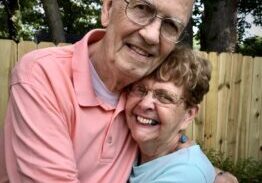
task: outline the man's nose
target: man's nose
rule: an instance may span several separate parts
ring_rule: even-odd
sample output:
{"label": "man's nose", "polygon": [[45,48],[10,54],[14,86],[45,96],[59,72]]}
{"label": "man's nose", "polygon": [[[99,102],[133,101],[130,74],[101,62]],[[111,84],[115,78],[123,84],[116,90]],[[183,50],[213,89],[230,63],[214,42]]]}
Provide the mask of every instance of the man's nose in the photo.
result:
{"label": "man's nose", "polygon": [[157,18],[154,19],[154,20],[147,25],[143,27],[139,30],[139,33],[149,45],[154,45],[159,44],[160,40],[161,23],[162,23],[161,19]]}

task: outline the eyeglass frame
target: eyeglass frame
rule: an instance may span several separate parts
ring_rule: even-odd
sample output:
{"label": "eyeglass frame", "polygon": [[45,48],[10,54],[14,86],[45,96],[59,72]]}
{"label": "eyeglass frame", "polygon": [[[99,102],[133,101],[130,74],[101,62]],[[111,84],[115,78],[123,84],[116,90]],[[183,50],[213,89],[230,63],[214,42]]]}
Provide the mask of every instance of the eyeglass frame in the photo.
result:
{"label": "eyeglass frame", "polygon": [[[185,102],[185,98],[181,97],[178,96],[180,95],[174,94],[173,94],[169,92],[164,89],[150,89],[144,85],[142,84],[133,84],[133,85],[129,87],[127,91],[128,93],[129,94],[133,96],[138,97],[141,99],[142,99],[147,96],[150,91],[152,94],[152,98],[156,100],[154,100],[156,104],[163,106],[170,105],[170,104],[179,106],[180,104]],[[168,97],[173,100],[171,101],[164,102],[163,99],[161,102],[161,98],[163,95]],[[139,90],[137,89],[142,89],[145,91]],[[166,93],[162,92],[165,91]]]}
{"label": "eyeglass frame", "polygon": [[[134,23],[140,26],[144,26],[143,27],[148,25],[151,23],[157,18],[161,19],[160,35],[166,39],[168,41],[176,44],[182,41],[186,34],[185,27],[186,27],[182,22],[182,21],[175,17],[164,17],[159,15],[157,11],[157,9],[154,4],[150,3],[149,2],[144,0],[139,0],[142,2],[143,2],[149,6],[152,10],[154,10],[153,16],[148,18],[148,21],[144,24],[138,23],[140,22],[133,19],[128,16],[130,8],[128,8],[130,4],[130,1],[133,1],[131,0],[124,0],[126,3],[125,13],[129,20]],[[168,39],[168,36],[164,36],[166,35],[162,33],[162,24],[164,20],[171,20],[177,27],[180,32],[178,33],[175,41]]]}

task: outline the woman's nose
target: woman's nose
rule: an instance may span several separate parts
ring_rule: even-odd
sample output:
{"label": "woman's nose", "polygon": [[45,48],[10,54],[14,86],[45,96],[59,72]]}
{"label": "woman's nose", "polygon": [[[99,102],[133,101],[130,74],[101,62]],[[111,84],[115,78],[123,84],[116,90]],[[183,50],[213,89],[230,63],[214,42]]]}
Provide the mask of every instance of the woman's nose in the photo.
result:
{"label": "woman's nose", "polygon": [[155,100],[156,100],[152,92],[148,92],[145,96],[140,99],[139,106],[143,108],[144,109],[154,109],[155,105]]}

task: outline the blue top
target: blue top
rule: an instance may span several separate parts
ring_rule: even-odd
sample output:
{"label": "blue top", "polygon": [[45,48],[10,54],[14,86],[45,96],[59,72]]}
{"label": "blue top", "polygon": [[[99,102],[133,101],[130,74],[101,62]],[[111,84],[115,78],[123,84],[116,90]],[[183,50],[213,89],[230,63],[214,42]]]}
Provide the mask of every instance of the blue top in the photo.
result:
{"label": "blue top", "polygon": [[206,156],[202,151],[198,145],[194,145],[187,148],[181,149],[173,153],[158,158],[140,165],[140,166],[133,165],[132,173],[131,174],[129,180],[130,183],[213,183],[215,179],[215,170],[211,163]]}

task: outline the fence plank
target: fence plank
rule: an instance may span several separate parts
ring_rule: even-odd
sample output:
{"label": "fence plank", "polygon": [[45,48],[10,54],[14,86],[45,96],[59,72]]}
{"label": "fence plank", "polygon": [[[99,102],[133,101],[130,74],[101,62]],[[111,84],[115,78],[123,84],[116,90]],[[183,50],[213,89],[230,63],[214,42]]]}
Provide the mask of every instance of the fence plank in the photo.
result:
{"label": "fence plank", "polygon": [[252,83],[253,62],[253,58],[251,57],[244,56],[243,59],[241,75],[240,96],[240,103],[239,107],[240,107],[238,116],[238,120],[237,129],[238,129],[237,136],[237,142],[236,151],[238,151],[238,153],[236,153],[235,160],[241,158],[247,158],[248,152],[248,144],[246,144],[250,141],[248,140],[249,134],[249,119],[250,107]]}
{"label": "fence plank", "polygon": [[205,129],[204,131],[205,127],[205,119],[206,113],[205,115],[206,109],[205,111],[206,105],[205,107],[206,103],[206,95],[200,105],[200,109],[198,115],[195,119],[193,126],[194,134],[193,139],[195,139],[197,143],[199,143],[203,145],[204,145],[204,141],[205,137],[204,138]]}
{"label": "fence plank", "polygon": [[49,47],[53,47],[56,45],[54,43],[48,42],[41,42],[37,45],[37,49],[45,48]]}
{"label": "fence plank", "polygon": [[215,149],[216,126],[217,122],[218,96],[217,90],[218,86],[218,79],[219,75],[218,70],[219,68],[218,57],[217,53],[212,52],[208,54],[208,58],[211,62],[213,68],[212,73],[212,81],[210,84],[210,88],[209,93],[206,98],[206,108],[204,126],[205,124],[204,133],[204,147],[207,148],[211,148]]}
{"label": "fence plank", "polygon": [[37,49],[37,46],[34,42],[30,41],[22,41],[18,43],[18,60],[20,60],[22,56],[29,52],[34,50]]}
{"label": "fence plank", "polygon": [[6,108],[9,94],[9,82],[11,70],[15,64],[17,59],[17,47],[16,43],[10,40],[0,40],[0,129],[3,125],[5,112],[6,112]]}
{"label": "fence plank", "polygon": [[238,117],[239,109],[240,90],[241,78],[242,56],[237,54],[233,54],[232,57],[232,63],[231,80],[230,85],[231,89],[230,96],[229,101],[230,99],[229,106],[228,114],[227,127],[227,137],[228,141],[226,155],[234,157],[235,155],[236,141]]}
{"label": "fence plank", "polygon": [[195,138],[194,137],[194,125],[195,121],[193,120],[191,124],[190,123],[185,132],[185,134],[191,139]]}
{"label": "fence plank", "polygon": [[227,132],[228,128],[226,128],[227,124],[228,114],[229,99],[230,91],[231,69],[232,65],[232,55],[227,53],[223,53],[219,55],[219,76],[217,92],[218,92],[218,99],[217,120],[216,141],[216,150],[220,151],[221,152],[225,152],[227,147],[226,145],[227,143]]}
{"label": "fence plank", "polygon": [[257,158],[262,156],[261,154],[260,147],[261,137],[260,132],[262,129],[260,129],[262,120],[261,113],[262,115],[262,107],[261,103],[262,97],[262,63],[261,59],[257,58],[254,59],[253,76],[252,86],[251,101],[251,107],[249,126],[250,125],[249,131],[250,129],[249,136],[249,151],[248,155]]}

